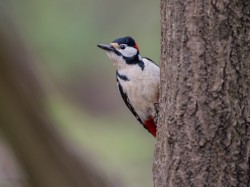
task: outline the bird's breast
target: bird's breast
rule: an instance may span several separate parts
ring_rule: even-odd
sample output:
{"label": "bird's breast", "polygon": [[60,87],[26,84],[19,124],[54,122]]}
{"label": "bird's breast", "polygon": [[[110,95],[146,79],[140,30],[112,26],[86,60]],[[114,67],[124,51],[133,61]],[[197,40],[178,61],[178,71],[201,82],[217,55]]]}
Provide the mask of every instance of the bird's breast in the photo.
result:
{"label": "bird's breast", "polygon": [[154,104],[159,102],[158,101],[158,88],[159,86],[158,81],[152,78],[147,77],[147,78],[142,79],[130,79],[130,81],[121,81],[121,85],[124,91],[127,95],[129,99],[130,103],[133,107],[142,121],[146,120],[148,116],[154,114],[154,109],[155,111]]}

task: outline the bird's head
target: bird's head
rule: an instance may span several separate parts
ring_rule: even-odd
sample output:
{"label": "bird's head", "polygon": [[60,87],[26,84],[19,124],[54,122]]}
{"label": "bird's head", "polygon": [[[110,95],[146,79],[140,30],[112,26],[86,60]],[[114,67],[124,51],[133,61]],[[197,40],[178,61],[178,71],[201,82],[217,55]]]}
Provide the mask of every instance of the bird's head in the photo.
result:
{"label": "bird's head", "polygon": [[112,43],[108,44],[98,44],[97,46],[107,52],[108,56],[112,61],[114,65],[115,65],[117,69],[120,69],[128,65],[133,64],[139,63],[141,56],[140,58],[139,52],[139,48],[135,41],[132,37],[127,36],[125,37],[115,39]]}

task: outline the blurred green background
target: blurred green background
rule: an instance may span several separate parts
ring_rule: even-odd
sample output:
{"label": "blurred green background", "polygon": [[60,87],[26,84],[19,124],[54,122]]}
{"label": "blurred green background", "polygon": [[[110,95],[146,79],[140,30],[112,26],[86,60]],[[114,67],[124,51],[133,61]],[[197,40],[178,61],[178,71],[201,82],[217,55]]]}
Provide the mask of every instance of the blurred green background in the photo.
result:
{"label": "blurred green background", "polygon": [[14,0],[9,0],[5,4],[6,8],[10,13],[19,33],[33,58],[36,62],[44,78],[50,86],[49,95],[46,102],[48,110],[55,121],[59,122],[59,130],[73,142],[80,150],[84,147],[107,175],[111,176],[119,176],[128,187],[149,187],[153,185],[151,172],[155,139],[143,129],[126,107],[122,100],[116,87],[115,70],[105,53],[95,46],[99,43],[109,43],[118,37],[130,35],[135,38],[140,47],[141,55],[149,57],[159,64],[160,48],[160,6],[158,1],[142,0],[135,1],[131,0],[124,1],[120,0],[26,0],[19,1]]}

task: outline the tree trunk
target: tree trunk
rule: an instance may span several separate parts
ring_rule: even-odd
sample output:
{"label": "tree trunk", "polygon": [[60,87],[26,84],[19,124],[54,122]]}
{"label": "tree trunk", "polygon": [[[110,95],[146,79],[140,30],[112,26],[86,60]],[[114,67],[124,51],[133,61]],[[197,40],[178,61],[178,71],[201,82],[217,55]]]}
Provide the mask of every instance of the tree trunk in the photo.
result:
{"label": "tree trunk", "polygon": [[110,183],[95,167],[89,163],[90,159],[76,153],[56,130],[49,116],[44,108],[43,102],[46,98],[46,89],[41,79],[41,75],[35,66],[21,42],[14,31],[10,23],[6,18],[6,14],[3,13],[4,9],[0,7],[0,128],[9,142],[27,175],[28,182],[31,187],[106,187],[118,186]]}
{"label": "tree trunk", "polygon": [[208,186],[206,187],[250,186],[250,68],[250,0],[231,0],[215,1],[193,0],[183,1],[161,0],[161,33],[162,37],[161,50],[161,78],[160,115],[153,171],[155,187],[187,187],[191,186],[195,187]]}

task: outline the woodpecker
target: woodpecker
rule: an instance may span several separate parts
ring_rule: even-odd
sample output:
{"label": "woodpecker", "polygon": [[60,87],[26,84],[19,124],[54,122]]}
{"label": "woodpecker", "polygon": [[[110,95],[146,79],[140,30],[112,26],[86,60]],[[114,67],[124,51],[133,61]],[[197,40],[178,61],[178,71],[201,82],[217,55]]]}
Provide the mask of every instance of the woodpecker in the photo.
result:
{"label": "woodpecker", "polygon": [[139,48],[137,44],[133,38],[129,36],[118,38],[109,44],[98,44],[97,46],[107,52],[108,56],[111,60],[116,69],[116,79],[118,88],[121,95],[126,105],[136,118],[143,126],[146,130],[147,129],[155,138],[157,129],[157,121],[159,97],[160,70],[157,64],[150,59],[145,57],[141,57]]}

